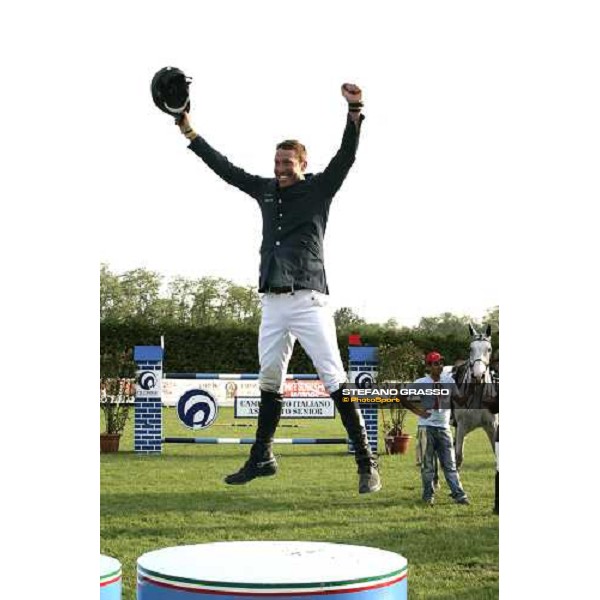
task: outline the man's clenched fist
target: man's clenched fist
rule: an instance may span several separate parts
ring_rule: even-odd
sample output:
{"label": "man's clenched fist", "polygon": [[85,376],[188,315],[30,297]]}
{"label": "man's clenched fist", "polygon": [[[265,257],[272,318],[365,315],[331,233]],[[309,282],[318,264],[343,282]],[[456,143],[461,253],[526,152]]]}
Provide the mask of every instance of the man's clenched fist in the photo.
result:
{"label": "man's clenched fist", "polygon": [[360,102],[362,99],[362,91],[357,85],[349,83],[344,83],[341,88],[342,94],[348,103],[355,102]]}

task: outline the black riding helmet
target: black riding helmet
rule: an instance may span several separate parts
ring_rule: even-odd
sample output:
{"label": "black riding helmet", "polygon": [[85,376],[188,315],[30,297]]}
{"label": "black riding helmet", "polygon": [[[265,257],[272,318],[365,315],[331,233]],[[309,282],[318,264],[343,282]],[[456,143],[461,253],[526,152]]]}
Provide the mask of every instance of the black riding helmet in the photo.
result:
{"label": "black riding helmet", "polygon": [[192,79],[188,77],[179,69],[174,67],[166,67],[159,70],[154,76],[151,83],[151,89],[153,101],[158,108],[178,120],[182,114],[190,111],[189,88]]}

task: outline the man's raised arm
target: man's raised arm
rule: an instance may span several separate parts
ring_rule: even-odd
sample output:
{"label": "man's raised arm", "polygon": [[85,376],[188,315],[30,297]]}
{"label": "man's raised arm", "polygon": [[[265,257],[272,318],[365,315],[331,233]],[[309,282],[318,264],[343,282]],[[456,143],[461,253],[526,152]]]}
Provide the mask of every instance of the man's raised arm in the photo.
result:
{"label": "man's raised arm", "polygon": [[213,148],[199,135],[195,132],[190,123],[188,114],[185,112],[178,122],[180,130],[185,137],[190,141],[189,148],[206,163],[205,164],[227,183],[234,186],[258,200],[261,195],[261,191],[267,179],[249,174],[242,169],[230,163],[226,157]]}
{"label": "man's raised arm", "polygon": [[320,182],[326,192],[332,197],[337,193],[355,160],[359,139],[361,123],[364,118],[362,111],[363,106],[361,89],[357,85],[345,83],[342,87],[341,91],[348,104],[348,115],[341,145],[338,151],[320,176]]}

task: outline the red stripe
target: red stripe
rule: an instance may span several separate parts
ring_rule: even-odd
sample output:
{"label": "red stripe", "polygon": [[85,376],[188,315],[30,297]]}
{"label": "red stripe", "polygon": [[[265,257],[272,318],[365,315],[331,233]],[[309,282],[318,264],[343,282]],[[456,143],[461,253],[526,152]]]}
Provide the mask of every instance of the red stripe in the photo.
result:
{"label": "red stripe", "polygon": [[105,586],[116,582],[120,580],[121,578],[120,574],[112,579],[104,581],[105,582],[100,582],[100,587],[104,587]]}
{"label": "red stripe", "polygon": [[360,592],[386,587],[399,582],[407,577],[407,572],[406,572],[394,580],[366,587],[306,592],[300,589],[296,592],[263,593],[253,592],[244,592],[236,590],[226,591],[206,589],[205,588],[199,589],[187,588],[150,579],[140,574],[139,578],[153,585],[160,587],[193,593],[202,594],[255,597],[279,597],[327,595]]}

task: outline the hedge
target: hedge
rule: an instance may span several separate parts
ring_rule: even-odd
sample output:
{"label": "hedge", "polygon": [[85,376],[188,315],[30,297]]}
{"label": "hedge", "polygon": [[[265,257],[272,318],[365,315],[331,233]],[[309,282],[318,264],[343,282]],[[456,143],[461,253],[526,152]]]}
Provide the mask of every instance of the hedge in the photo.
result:
{"label": "hedge", "polygon": [[[105,322],[101,322],[101,356],[120,354],[124,352],[131,357],[134,345],[160,345],[160,336],[165,335],[165,356],[164,369],[168,372],[258,372],[258,332],[256,328],[233,327],[195,327],[172,325],[159,327],[142,322]],[[410,341],[425,353],[433,349],[440,351],[445,358],[446,364],[453,364],[457,358],[467,358],[469,345],[468,331],[462,336],[455,335],[445,336],[424,333],[416,329],[388,330],[383,329],[365,335],[362,340],[364,344],[377,346],[383,343],[395,345]],[[288,371],[292,373],[314,373],[314,367],[300,345],[296,344]],[[338,332],[338,341],[345,367],[347,367],[347,333]],[[492,335],[494,351],[498,348],[498,332]],[[107,372],[102,374],[109,377],[116,374]]]}

